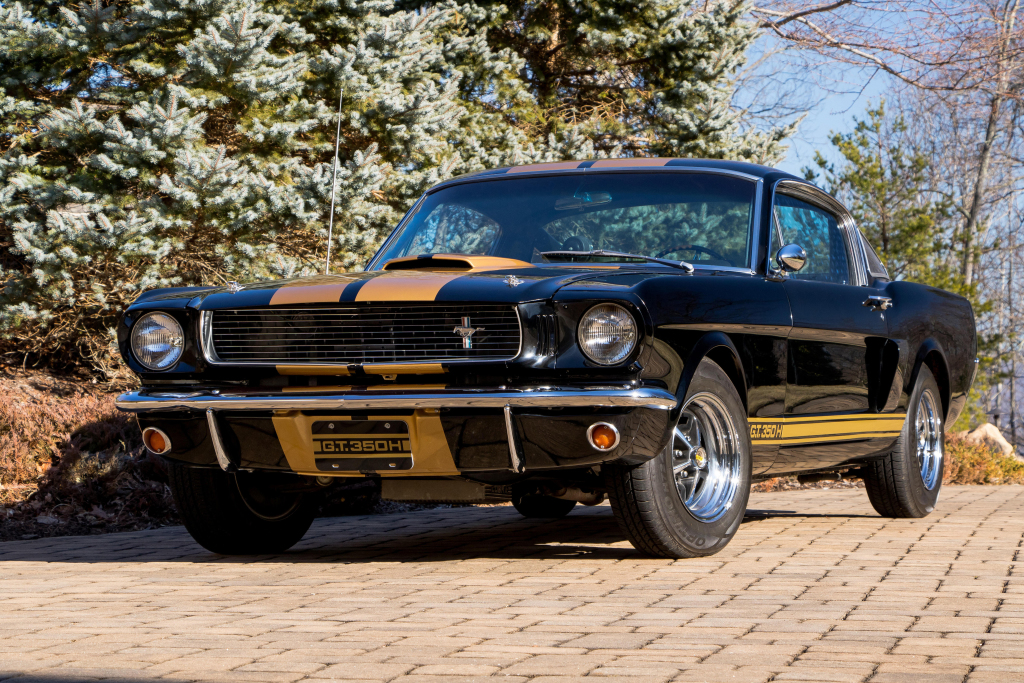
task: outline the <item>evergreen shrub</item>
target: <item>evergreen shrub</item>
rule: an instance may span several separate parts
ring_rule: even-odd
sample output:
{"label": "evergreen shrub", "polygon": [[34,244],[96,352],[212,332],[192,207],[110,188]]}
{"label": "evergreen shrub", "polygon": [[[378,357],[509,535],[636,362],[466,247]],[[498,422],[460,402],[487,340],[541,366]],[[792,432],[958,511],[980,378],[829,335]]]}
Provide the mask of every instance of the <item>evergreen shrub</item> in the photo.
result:
{"label": "evergreen shrub", "polygon": [[616,155],[708,156],[771,161],[786,131],[750,132],[730,105],[733,76],[756,33],[737,3],[666,0],[525,3],[446,0],[420,3],[389,0],[93,0],[79,4],[27,0],[0,5],[0,348],[17,361],[59,368],[84,365],[110,375],[118,364],[111,342],[117,316],[140,292],[155,287],[201,285],[303,275],[322,268],[326,244],[338,96],[344,92],[333,269],[357,269],[426,187],[455,174],[501,165]]}

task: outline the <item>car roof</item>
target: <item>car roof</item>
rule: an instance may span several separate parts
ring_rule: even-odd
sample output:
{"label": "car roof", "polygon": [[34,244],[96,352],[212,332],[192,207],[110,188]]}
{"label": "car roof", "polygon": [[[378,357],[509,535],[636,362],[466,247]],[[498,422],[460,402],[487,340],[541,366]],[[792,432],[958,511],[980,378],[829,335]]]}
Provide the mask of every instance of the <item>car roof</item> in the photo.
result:
{"label": "car roof", "polygon": [[706,159],[678,158],[622,158],[618,159],[579,160],[511,166],[479,171],[454,177],[437,185],[434,189],[442,187],[450,183],[456,183],[470,179],[499,176],[509,176],[516,177],[522,174],[547,173],[585,173],[589,169],[638,171],[677,167],[728,171],[740,173],[764,179],[771,175],[771,180],[789,179],[804,180],[799,177],[771,167],[747,162]]}

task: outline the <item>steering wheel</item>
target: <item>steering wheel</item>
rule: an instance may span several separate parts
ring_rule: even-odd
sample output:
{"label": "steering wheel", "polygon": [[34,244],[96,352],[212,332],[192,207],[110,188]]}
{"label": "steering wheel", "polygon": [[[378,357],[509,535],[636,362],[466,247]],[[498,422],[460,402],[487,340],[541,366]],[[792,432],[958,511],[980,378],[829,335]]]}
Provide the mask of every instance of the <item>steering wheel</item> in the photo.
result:
{"label": "steering wheel", "polygon": [[731,266],[735,265],[732,261],[715,251],[709,248],[697,245],[681,245],[670,249],[664,250],[656,254],[656,258],[663,258],[669,254],[680,251],[692,251],[696,253],[703,253],[708,254],[711,258],[725,261]]}
{"label": "steering wheel", "polygon": [[593,250],[593,243],[587,237],[580,235],[574,235],[566,239],[561,245],[561,249],[568,251],[579,251],[583,252]]}

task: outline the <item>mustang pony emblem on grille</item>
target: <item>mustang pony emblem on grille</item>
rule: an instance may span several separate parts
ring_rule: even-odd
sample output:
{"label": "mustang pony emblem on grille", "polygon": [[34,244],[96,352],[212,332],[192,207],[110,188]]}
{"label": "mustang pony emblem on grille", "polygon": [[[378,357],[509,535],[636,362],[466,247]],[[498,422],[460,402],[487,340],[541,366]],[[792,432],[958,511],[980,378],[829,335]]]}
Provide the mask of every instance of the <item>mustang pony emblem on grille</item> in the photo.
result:
{"label": "mustang pony emblem on grille", "polygon": [[514,275],[507,275],[504,280],[505,284],[511,287],[516,287],[524,282]]}
{"label": "mustang pony emblem on grille", "polygon": [[483,328],[475,328],[471,327],[471,317],[466,316],[461,317],[462,325],[454,328],[453,332],[461,336],[463,340],[463,349],[472,349],[472,335],[477,332],[483,330]]}

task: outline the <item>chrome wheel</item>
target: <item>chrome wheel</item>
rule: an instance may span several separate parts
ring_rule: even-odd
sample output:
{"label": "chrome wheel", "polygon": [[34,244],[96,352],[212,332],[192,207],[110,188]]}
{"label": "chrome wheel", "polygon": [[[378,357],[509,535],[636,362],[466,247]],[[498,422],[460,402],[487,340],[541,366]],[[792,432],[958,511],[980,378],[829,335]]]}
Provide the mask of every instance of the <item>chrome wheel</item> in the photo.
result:
{"label": "chrome wheel", "polygon": [[941,474],[943,455],[941,427],[933,396],[930,392],[925,391],[921,394],[917,407],[915,423],[917,440],[916,447],[916,456],[923,482],[926,489],[931,490],[938,484]]}
{"label": "chrome wheel", "polygon": [[682,410],[679,421],[674,430],[671,444],[673,473],[677,492],[686,509],[697,519],[704,522],[712,522],[720,518],[732,507],[741,477],[741,453],[737,426],[723,402],[712,393],[698,393],[691,397]]}

